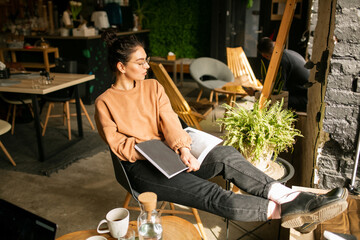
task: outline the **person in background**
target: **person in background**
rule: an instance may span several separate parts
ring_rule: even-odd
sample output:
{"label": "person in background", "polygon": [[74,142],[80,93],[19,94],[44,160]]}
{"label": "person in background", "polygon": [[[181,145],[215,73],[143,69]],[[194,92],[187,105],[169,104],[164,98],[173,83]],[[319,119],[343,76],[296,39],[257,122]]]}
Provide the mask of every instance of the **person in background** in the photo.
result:
{"label": "person in background", "polygon": [[[280,65],[281,67],[281,77],[284,84],[283,90],[288,91],[289,95],[288,107],[297,111],[306,112],[308,99],[307,93],[307,89],[305,85],[308,81],[310,71],[304,67],[305,63],[305,59],[298,53],[292,50],[284,49]],[[262,56],[266,59],[270,61],[274,48],[275,43],[270,38],[264,37],[259,42],[257,46],[258,50]]]}
{"label": "person in background", "polygon": [[[309,232],[316,228],[317,224],[334,217],[344,211],[347,207],[346,199],[348,194],[346,188],[336,188],[323,195],[295,191],[276,181],[255,167],[248,161],[234,148],[230,146],[217,146],[209,152],[200,166],[196,158],[190,153],[191,145],[191,137],[182,127],[177,114],[173,110],[169,99],[160,83],[154,79],[145,79],[149,66],[149,59],[142,44],[134,36],[126,37],[119,37],[110,29],[101,34],[108,47],[108,62],[115,76],[115,81],[112,86],[99,96],[95,102],[95,119],[98,131],[103,140],[107,143],[112,151],[121,159],[133,188],[140,193],[149,191],[157,194],[159,201],[168,201],[209,212],[230,219],[242,221],[266,221],[270,219],[282,219],[282,226],[288,228],[295,228],[301,232]],[[169,179],[144,158],[134,147],[138,143],[153,139],[162,140],[177,153],[188,169]],[[228,191],[208,180],[216,176],[221,176],[251,195],[238,194]]]}

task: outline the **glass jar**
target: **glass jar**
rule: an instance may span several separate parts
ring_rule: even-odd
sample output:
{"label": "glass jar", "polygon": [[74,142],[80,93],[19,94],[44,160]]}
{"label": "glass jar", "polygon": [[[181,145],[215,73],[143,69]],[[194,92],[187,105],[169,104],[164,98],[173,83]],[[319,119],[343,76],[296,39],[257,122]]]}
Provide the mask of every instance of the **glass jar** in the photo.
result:
{"label": "glass jar", "polygon": [[139,199],[141,211],[138,217],[137,221],[139,237],[139,240],[158,240],[162,239],[162,231],[163,231],[161,223],[161,217],[159,213],[156,208],[157,197],[155,193],[150,192],[146,192],[139,195],[138,199]]}

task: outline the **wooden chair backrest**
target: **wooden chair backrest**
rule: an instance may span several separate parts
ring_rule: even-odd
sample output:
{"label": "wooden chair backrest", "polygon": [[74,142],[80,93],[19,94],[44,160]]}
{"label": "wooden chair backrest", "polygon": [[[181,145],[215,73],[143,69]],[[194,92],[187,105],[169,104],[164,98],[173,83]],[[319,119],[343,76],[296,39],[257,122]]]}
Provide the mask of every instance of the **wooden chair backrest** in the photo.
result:
{"label": "wooden chair backrest", "polygon": [[150,62],[150,66],[156,78],[164,88],[166,93],[170,100],[173,109],[178,115],[182,119],[190,126],[193,126],[201,130],[201,128],[197,119],[192,113],[193,113],[189,105],[182,95],[169,75],[161,63]]}
{"label": "wooden chair backrest", "polygon": [[289,33],[295,10],[297,3],[296,5],[297,0],[287,0],[283,16],[281,21],[280,26],[272,55],[270,61],[263,88],[261,92],[260,98],[259,103],[260,101],[260,108],[263,108],[265,105],[265,101],[270,97],[273,86],[280,64],[285,44],[287,38]]}
{"label": "wooden chair backrest", "polygon": [[255,86],[257,86],[258,82],[246,56],[245,52],[244,52],[242,47],[232,48],[227,47],[227,62],[228,66],[233,73],[235,78],[235,79],[246,75],[249,77],[249,81]]}

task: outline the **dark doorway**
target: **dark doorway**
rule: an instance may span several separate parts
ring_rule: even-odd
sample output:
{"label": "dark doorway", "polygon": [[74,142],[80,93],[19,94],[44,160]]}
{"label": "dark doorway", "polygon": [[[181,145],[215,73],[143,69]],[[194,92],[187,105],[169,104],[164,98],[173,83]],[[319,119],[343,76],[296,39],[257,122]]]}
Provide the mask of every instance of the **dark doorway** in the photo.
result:
{"label": "dark doorway", "polygon": [[[247,6],[247,1],[231,0],[212,0],[212,19],[211,42],[211,49],[210,56],[226,63],[226,47],[243,47],[243,48],[257,78],[261,78],[260,68],[261,62],[261,58],[257,51],[256,47],[259,39],[263,37],[271,37],[276,40],[281,21],[281,17],[275,20],[271,18],[272,1],[266,0],[253,0],[253,4],[249,9]],[[298,52],[305,57],[306,46],[308,33],[307,29],[308,15],[309,13],[308,8],[309,6],[308,1],[302,0],[301,4],[297,4],[296,15],[293,19],[286,47]]]}

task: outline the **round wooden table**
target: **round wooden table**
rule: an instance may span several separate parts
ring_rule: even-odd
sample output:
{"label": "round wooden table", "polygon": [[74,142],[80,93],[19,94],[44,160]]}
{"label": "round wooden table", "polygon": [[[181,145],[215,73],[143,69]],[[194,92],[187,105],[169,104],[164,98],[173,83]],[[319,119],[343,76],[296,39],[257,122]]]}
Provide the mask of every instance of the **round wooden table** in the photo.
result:
{"label": "round wooden table", "polygon": [[[201,240],[201,237],[198,231],[193,224],[184,219],[180,218],[176,216],[164,216],[160,219],[162,219],[163,233],[163,240]],[[110,234],[98,234],[95,228],[90,230],[84,230],[71,233],[61,236],[55,240],[85,240],[89,237],[97,235],[101,235],[110,240],[117,240],[114,238],[112,238]],[[130,221],[129,228],[135,230],[137,237],[137,221]]]}
{"label": "round wooden table", "polygon": [[237,96],[244,97],[250,94],[244,90],[239,82],[228,82],[230,83],[226,83],[222,88],[216,88],[213,90],[217,93],[227,94],[227,104],[233,107],[234,106],[234,102],[236,102],[236,98]]}

